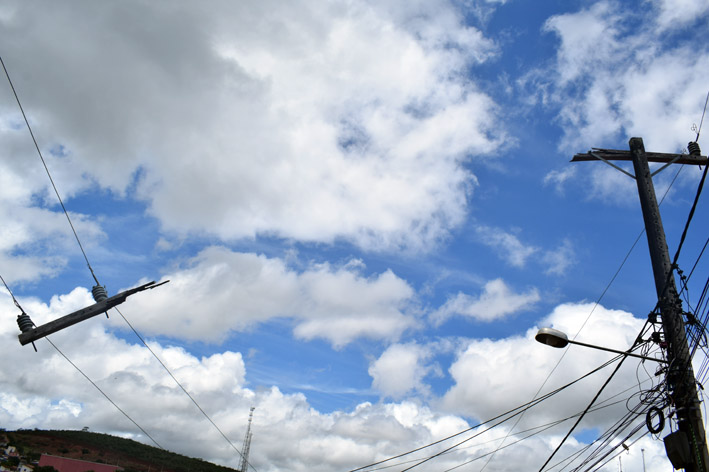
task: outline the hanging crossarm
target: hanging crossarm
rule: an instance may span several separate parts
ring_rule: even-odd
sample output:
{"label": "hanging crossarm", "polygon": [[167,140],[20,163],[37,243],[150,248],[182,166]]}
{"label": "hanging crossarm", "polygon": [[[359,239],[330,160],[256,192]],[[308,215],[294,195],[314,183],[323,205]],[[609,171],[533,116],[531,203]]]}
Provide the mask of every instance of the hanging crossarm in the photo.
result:
{"label": "hanging crossarm", "polygon": [[21,345],[25,345],[39,339],[107,311],[112,308],[124,302],[129,296],[142,291],[155,288],[168,282],[169,280],[159,283],[153,281],[131,289],[122,292],[60,318],[40,326],[23,331],[18,337]]}

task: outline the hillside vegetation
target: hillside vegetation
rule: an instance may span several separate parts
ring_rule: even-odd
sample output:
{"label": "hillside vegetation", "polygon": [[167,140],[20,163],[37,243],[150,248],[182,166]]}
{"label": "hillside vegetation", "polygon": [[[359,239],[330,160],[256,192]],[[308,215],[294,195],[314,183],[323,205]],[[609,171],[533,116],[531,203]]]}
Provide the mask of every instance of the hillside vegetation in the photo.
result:
{"label": "hillside vegetation", "polygon": [[117,437],[106,434],[85,431],[35,430],[6,431],[10,444],[17,446],[18,451],[29,459],[38,459],[42,453],[89,461],[121,466],[128,472],[235,472],[234,469],[213,464],[197,458],[192,458],[140,443],[136,441]]}

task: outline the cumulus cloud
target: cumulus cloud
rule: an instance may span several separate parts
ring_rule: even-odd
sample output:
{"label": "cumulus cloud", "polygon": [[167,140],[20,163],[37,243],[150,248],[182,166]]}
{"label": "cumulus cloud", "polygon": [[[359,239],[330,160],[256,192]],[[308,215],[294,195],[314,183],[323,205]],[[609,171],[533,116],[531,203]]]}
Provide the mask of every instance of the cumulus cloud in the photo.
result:
{"label": "cumulus cloud", "polygon": [[459,315],[473,318],[478,321],[490,322],[530,308],[541,298],[538,291],[535,287],[523,293],[514,293],[502,279],[495,279],[486,283],[482,292],[476,297],[461,292],[447,300],[445,304],[431,315],[431,319],[437,323],[441,323],[452,316]]}
{"label": "cumulus cloud", "polygon": [[[456,384],[442,398],[443,413],[413,401],[374,404],[362,403],[350,411],[317,412],[302,393],[287,394],[275,387],[253,390],[246,384],[246,369],[240,352],[227,351],[198,358],[179,347],[150,343],[151,347],[233,443],[243,437],[249,407],[255,407],[251,461],[259,470],[347,470],[384,459],[469,429],[471,424],[463,418],[489,418],[529,400],[558,359],[560,352],[534,342],[532,329],[525,336],[497,340],[471,340],[463,346],[449,370]],[[164,447],[234,467],[240,459],[144,347],[127,342],[104,330],[105,323],[93,318],[52,336],[52,341],[122,409]],[[0,420],[5,428],[33,428],[80,429],[84,426],[151,443],[136,426],[124,417],[45,341],[38,342],[39,353],[17,343],[17,328],[7,322],[0,326],[0,344],[4,361],[0,366]],[[577,339],[623,349],[632,342],[642,321],[625,312],[598,307]],[[409,372],[401,377],[403,384],[414,385],[419,380],[413,366],[426,358],[428,347],[401,344],[392,346],[370,367],[382,386],[397,390],[384,375],[396,375],[396,364]],[[433,461],[434,466],[447,468],[483,458],[510,432],[508,426],[487,431],[478,428],[454,440],[473,439],[463,446]],[[519,431],[581,410],[597,383],[531,411],[510,438],[515,440]],[[560,437],[540,435],[498,452],[493,460],[520,468],[532,462],[542,464]],[[78,289],[54,299],[47,305],[35,299],[20,298],[20,302],[39,324],[91,302],[88,291]],[[544,392],[580,375],[609,357],[609,353],[572,348]],[[542,322],[575,334],[593,306],[589,304],[561,304]],[[666,460],[660,441],[647,440],[631,448],[631,454],[623,457],[626,464],[641,464],[641,446],[650,471],[663,470]],[[617,418],[616,412],[607,411],[590,419],[586,427],[602,427]],[[619,376],[622,385],[613,385],[609,395],[639,381],[634,369]],[[8,295],[0,297],[0,313],[7,319],[17,312]],[[453,444],[449,441],[401,460],[422,459]],[[583,445],[573,438],[563,451],[569,453]],[[183,432],[200,430],[198,437]]]}
{"label": "cumulus cloud", "polygon": [[432,354],[427,348],[413,343],[408,344],[395,344],[387,348],[378,359],[370,364],[369,373],[373,380],[372,386],[379,391],[386,397],[398,399],[415,390],[426,392],[427,388],[423,385],[423,379],[431,368],[422,364]]}
{"label": "cumulus cloud", "polygon": [[[534,339],[537,327],[527,331],[524,335],[497,340],[487,339],[475,339],[462,349],[449,369],[455,383],[443,397],[443,402],[450,410],[473,418],[486,419],[516,407],[558,387],[581,377],[612,357],[610,353],[571,345],[563,352],[538,343]],[[556,307],[549,316],[540,321],[540,326],[550,326],[567,333],[569,337],[587,343],[623,350],[632,346],[644,322],[629,313],[587,303],[568,303]],[[527,412],[522,425],[544,424],[581,412],[610,373],[607,369],[575,387]],[[600,401],[620,393],[626,396],[625,389],[642,382],[648,389],[653,383],[655,365],[639,366],[637,361],[627,361]],[[581,428],[608,427],[624,413],[624,407],[599,410]],[[555,367],[563,354],[561,365]]]}
{"label": "cumulus cloud", "polygon": [[169,283],[140,297],[132,297],[124,304],[127,313],[142,313],[134,322],[141,331],[162,334],[188,340],[222,341],[232,332],[243,330],[274,318],[291,318],[294,323],[294,335],[305,340],[319,338],[329,340],[334,346],[342,347],[358,337],[395,340],[404,332],[415,327],[417,323],[413,289],[403,280],[389,270],[368,278],[360,274],[358,263],[336,267],[326,264],[314,265],[299,273],[289,267],[283,260],[250,253],[235,252],[222,247],[208,247],[183,266],[165,275]]}
{"label": "cumulus cloud", "polygon": [[[96,183],[119,194],[134,188],[166,231],[182,234],[208,234],[227,239],[271,235],[308,241],[348,240],[367,248],[428,247],[462,222],[475,177],[463,166],[471,157],[497,149],[504,140],[495,103],[466,77],[467,69],[495,54],[493,43],[464,22],[462,15],[446,2],[384,9],[359,2],[340,2],[324,7],[317,2],[292,6],[276,2],[219,2],[214,16],[186,1],[167,5],[137,2],[79,8],[72,3],[15,3],[6,6],[1,35],[6,48],[4,59],[17,78],[18,89],[44,149],[62,149],[55,171],[87,176],[65,192],[70,196]],[[15,131],[3,128],[3,137]]]}
{"label": "cumulus cloud", "polygon": [[[151,348],[232,442],[238,444],[243,435],[249,408],[255,406],[253,426],[254,441],[249,460],[260,470],[318,470],[349,469],[404,452],[412,445],[426,444],[467,429],[469,424],[459,416],[438,413],[416,402],[361,404],[349,412],[320,413],[312,408],[303,394],[285,394],[276,387],[252,390],[245,384],[245,365],[240,353],[227,351],[198,358],[179,347],[150,343]],[[103,330],[104,323],[93,318],[51,336],[52,342],[161,446],[197,457],[236,467],[241,459],[143,346],[129,343]],[[0,420],[4,428],[93,429],[132,438],[148,443],[153,442],[112,405],[73,367],[44,340],[37,342],[39,352],[35,353],[29,346],[21,347],[16,338],[17,328],[5,322],[0,328],[3,362],[0,368]],[[20,302],[39,324],[90,302],[90,295],[82,288],[54,299],[48,306],[37,300],[21,298]],[[8,296],[0,298],[0,312],[8,319],[16,310]],[[452,466],[468,455],[463,452],[440,461]],[[199,430],[199,435],[184,433]]]}

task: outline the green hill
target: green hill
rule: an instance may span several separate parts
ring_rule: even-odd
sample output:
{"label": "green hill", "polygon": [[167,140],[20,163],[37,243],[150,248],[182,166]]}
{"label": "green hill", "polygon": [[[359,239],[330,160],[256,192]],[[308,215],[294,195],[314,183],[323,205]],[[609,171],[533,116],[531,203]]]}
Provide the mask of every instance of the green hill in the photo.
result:
{"label": "green hill", "polygon": [[16,446],[19,452],[29,460],[38,459],[42,453],[121,466],[128,472],[235,472],[234,469],[213,464],[198,458],[192,458],[140,443],[134,440],[121,438],[105,434],[86,431],[38,430],[20,430],[6,432],[10,444]]}

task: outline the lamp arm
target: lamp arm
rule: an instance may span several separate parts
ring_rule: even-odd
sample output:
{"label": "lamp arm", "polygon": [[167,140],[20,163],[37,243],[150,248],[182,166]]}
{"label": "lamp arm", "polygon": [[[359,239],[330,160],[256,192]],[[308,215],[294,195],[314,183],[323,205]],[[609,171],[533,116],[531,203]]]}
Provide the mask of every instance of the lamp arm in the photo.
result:
{"label": "lamp arm", "polygon": [[568,343],[605,351],[632,357],[639,358],[645,360],[649,360],[662,363],[667,363],[667,360],[661,359],[653,358],[636,354],[629,351],[622,351],[589,344],[584,343],[572,340],[568,340]]}

